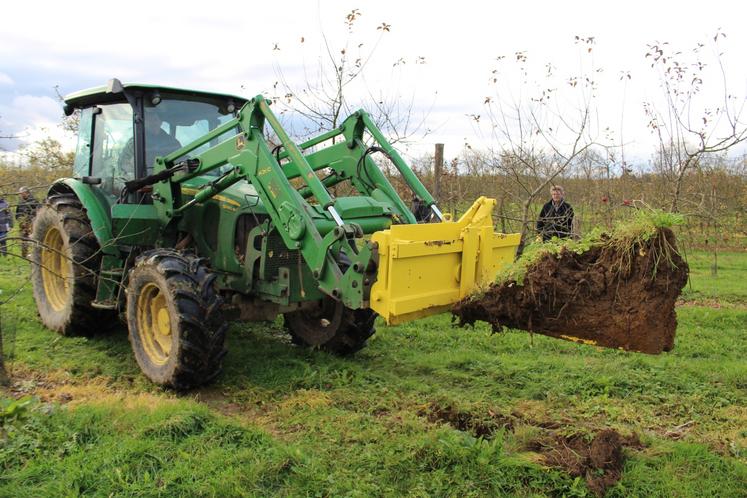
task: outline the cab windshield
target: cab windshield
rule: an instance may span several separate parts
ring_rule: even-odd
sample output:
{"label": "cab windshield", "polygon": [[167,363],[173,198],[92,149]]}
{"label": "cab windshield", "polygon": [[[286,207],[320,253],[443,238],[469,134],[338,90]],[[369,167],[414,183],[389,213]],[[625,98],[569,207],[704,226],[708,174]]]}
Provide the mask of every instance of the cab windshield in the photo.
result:
{"label": "cab windshield", "polygon": [[[190,143],[230,120],[235,116],[217,103],[166,98],[155,106],[150,105],[145,107],[144,114],[146,162],[146,174],[151,174],[156,157],[166,155]],[[190,153],[193,156],[198,155],[215,145],[236,134],[236,130],[230,130]]]}

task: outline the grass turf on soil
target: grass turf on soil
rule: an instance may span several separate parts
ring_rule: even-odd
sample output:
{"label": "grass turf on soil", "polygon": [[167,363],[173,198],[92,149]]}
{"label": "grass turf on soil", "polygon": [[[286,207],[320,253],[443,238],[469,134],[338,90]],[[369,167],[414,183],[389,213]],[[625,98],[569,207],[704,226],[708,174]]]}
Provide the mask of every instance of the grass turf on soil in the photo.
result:
{"label": "grass turf on soil", "polygon": [[236,324],[230,329],[225,370],[214,385],[180,396],[151,385],[139,374],[123,328],[115,328],[91,339],[58,337],[38,324],[25,264],[0,258],[0,301],[26,285],[1,311],[6,350],[12,351],[10,396],[35,395],[41,400],[16,419],[5,417],[0,442],[0,496],[270,496],[496,496],[589,496],[585,480],[544,466],[533,445],[548,429],[563,435],[590,434],[605,427],[640,435],[645,448],[628,451],[622,478],[607,496],[743,496],[747,485],[747,295],[739,275],[747,275],[747,253],[720,254],[719,277],[711,278],[709,254],[689,254],[693,287],[685,290],[686,305],[677,308],[679,326],[674,352],[653,356],[598,349],[514,331],[492,336],[486,325],[470,330],[453,329],[447,314],[396,327],[381,327],[366,349],[349,359],[293,347],[278,324]]}

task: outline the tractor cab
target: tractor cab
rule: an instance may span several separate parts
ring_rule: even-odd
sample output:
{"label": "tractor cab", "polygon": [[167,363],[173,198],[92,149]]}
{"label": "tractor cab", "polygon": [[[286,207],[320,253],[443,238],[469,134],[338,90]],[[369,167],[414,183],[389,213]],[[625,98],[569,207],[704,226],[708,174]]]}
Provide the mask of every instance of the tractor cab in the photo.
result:
{"label": "tractor cab", "polygon": [[[98,184],[102,191],[114,197],[121,195],[125,182],[151,174],[156,157],[165,156],[211,131],[231,119],[246,100],[241,97],[182,89],[136,84],[124,84],[113,78],[108,85],[81,91],[65,97],[65,114],[70,115],[76,110],[80,111],[79,132],[74,163],[74,175],[91,184]],[[191,153],[197,155],[236,133],[229,131]],[[143,202],[135,196],[122,196],[122,202]]]}

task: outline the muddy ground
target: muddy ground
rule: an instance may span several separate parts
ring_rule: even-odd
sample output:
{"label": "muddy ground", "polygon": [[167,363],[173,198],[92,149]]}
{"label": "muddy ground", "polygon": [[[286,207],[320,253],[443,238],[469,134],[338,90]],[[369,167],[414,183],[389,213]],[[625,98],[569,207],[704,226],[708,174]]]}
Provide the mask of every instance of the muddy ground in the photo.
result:
{"label": "muddy ground", "polygon": [[640,449],[644,448],[635,432],[630,436],[624,437],[614,430],[607,428],[598,432],[591,437],[579,434],[570,436],[555,434],[547,436],[544,440],[538,439],[532,443],[536,446],[528,448],[542,454],[546,465],[564,470],[574,477],[580,477],[584,478],[590,490],[597,496],[603,496],[608,488],[616,484],[621,478],[625,460],[623,448]]}
{"label": "muddy ground", "polygon": [[519,412],[504,415],[491,412],[478,414],[460,410],[453,406],[433,403],[419,411],[419,415],[426,417],[431,423],[446,423],[458,430],[470,433],[475,437],[491,439],[498,430],[513,432],[517,426],[530,426],[537,429],[536,435],[527,440],[521,450],[536,453],[543,464],[566,472],[573,477],[579,477],[585,480],[590,490],[597,496],[602,496],[621,479],[627,451],[636,451],[644,448],[637,434],[623,435],[611,428],[600,428],[568,433],[569,428],[557,422],[546,420],[536,420]]}
{"label": "muddy ground", "polygon": [[669,228],[661,228],[647,241],[625,244],[604,240],[580,254],[564,249],[558,254],[545,254],[528,269],[522,285],[512,280],[492,285],[484,294],[459,302],[452,311],[461,326],[468,325],[480,320],[490,323],[496,332],[508,327],[564,339],[593,343],[597,345],[653,354],[673,350],[676,328],[675,303],[688,279],[688,266],[678,253],[674,233]]}

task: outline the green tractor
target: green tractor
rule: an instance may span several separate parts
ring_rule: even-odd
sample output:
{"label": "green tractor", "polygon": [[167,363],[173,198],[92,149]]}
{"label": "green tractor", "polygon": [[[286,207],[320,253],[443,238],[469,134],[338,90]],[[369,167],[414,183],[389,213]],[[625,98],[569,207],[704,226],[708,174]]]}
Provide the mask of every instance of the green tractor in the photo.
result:
{"label": "green tractor", "polygon": [[[281,315],[295,344],[346,354],[360,350],[373,333],[377,314],[389,325],[441,312],[493,279],[500,265],[513,259],[519,236],[494,233],[491,214],[496,201],[482,197],[456,222],[445,218],[424,186],[364,111],[357,111],[336,128],[298,145],[289,139],[266,100],[138,84],[123,84],[114,78],[108,85],[71,94],[65,98],[65,113],[81,113],[73,178],[58,179],[51,187],[35,219],[32,277],[35,298],[42,323],[63,335],[94,334],[119,317],[126,322],[135,357],[144,374],[157,384],[184,390],[208,382],[220,372],[227,324],[237,320],[272,320]],[[404,182],[428,209],[426,222],[419,222],[373,159],[376,153],[395,165]],[[335,187],[352,195],[334,197],[330,188]]]}

